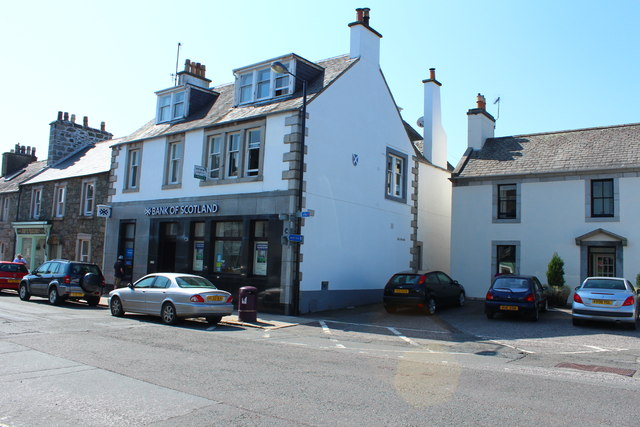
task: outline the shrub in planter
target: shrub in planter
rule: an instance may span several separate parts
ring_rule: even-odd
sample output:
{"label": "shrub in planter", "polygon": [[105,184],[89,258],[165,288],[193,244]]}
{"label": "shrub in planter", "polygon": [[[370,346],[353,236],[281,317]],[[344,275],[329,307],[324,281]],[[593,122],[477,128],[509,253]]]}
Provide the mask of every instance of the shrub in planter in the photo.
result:
{"label": "shrub in planter", "polygon": [[566,306],[568,297],[570,293],[570,289],[565,285],[564,274],[564,263],[557,253],[554,253],[548,265],[547,276],[547,282],[550,287],[550,302],[552,305],[561,307]]}

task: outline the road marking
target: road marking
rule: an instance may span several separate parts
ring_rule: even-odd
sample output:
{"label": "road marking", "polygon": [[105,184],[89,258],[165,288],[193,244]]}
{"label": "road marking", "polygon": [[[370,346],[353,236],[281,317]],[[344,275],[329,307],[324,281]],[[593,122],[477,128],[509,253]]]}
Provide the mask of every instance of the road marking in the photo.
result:
{"label": "road marking", "polygon": [[270,333],[267,329],[263,335],[263,338],[270,338]]}
{"label": "road marking", "polygon": [[207,330],[208,331],[212,331],[216,329],[217,327],[217,325],[213,325],[215,326],[208,327]]}
{"label": "road marking", "polygon": [[516,346],[511,345],[501,342],[497,340],[489,340],[489,341],[518,351],[529,354],[534,354],[537,352],[525,350]]}
{"label": "road marking", "polygon": [[[322,320],[319,321],[324,333],[330,336],[332,335],[331,331],[326,324],[326,322]],[[337,339],[333,338],[329,339],[334,343],[336,348],[346,348],[345,346],[339,343]]]}
{"label": "road marking", "polygon": [[400,338],[405,341],[412,345],[417,346],[419,346],[419,344],[407,337],[402,334],[392,327],[387,327],[387,329]]}
{"label": "road marking", "polygon": [[[370,324],[367,324],[348,322],[333,320],[327,320],[327,322],[344,324],[360,326],[375,328],[384,328],[386,329],[390,327],[388,326]],[[413,332],[424,332],[438,334],[450,334],[450,331],[435,330],[417,329],[401,327],[397,329],[400,329]]]}

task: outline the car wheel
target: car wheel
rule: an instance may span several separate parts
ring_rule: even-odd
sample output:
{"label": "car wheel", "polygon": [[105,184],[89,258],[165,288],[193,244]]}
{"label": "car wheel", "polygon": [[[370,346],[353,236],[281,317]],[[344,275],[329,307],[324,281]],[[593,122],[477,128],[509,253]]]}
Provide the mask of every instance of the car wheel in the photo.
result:
{"label": "car wheel", "polygon": [[30,299],[31,295],[29,292],[25,283],[21,283],[19,289],[19,296],[22,301],[27,301]]}
{"label": "car wheel", "polygon": [[94,307],[98,305],[100,301],[100,297],[96,296],[90,296],[92,297],[87,297],[87,304],[92,307]]}
{"label": "car wheel", "polygon": [[581,319],[576,318],[572,318],[572,322],[574,326],[581,326],[583,324]]}
{"label": "car wheel", "polygon": [[538,321],[539,319],[539,310],[537,306],[534,309],[533,313],[531,314],[530,319],[532,321]]}
{"label": "car wheel", "polygon": [[169,325],[173,325],[177,323],[178,319],[175,307],[172,303],[166,303],[162,306],[161,313],[161,317],[163,322]]}
{"label": "car wheel", "polygon": [[112,297],[110,304],[110,309],[112,316],[118,317],[122,317],[125,314],[121,300],[117,297]]}
{"label": "car wheel", "polygon": [[494,318],[495,313],[491,311],[486,311],[486,315],[487,319],[491,319],[490,320]]}
{"label": "car wheel", "polygon": [[209,316],[211,317],[206,317],[207,322],[211,325],[216,325],[221,321],[222,317],[223,316]]}
{"label": "car wheel", "polygon": [[464,306],[465,302],[466,301],[464,292],[460,292],[458,297],[458,301],[457,303],[460,307]]}
{"label": "car wheel", "polygon": [[49,301],[50,304],[54,305],[58,305],[61,303],[61,299],[55,286],[52,286],[49,291],[48,297]]}
{"label": "car wheel", "polygon": [[397,309],[395,306],[389,305],[384,305],[385,311],[388,313],[394,313],[398,310]]}
{"label": "car wheel", "polygon": [[434,315],[436,311],[436,303],[435,299],[431,298],[430,297],[427,301],[425,309],[427,314],[430,315]]}
{"label": "car wheel", "polygon": [[628,328],[631,330],[636,330],[637,328],[637,320],[633,322],[628,324]]}

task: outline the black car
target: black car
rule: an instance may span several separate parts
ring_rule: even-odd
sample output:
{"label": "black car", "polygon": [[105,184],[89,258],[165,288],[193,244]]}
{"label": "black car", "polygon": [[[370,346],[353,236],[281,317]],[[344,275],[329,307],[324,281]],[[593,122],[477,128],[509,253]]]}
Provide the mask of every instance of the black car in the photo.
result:
{"label": "black car", "polygon": [[84,300],[91,306],[96,306],[99,302],[105,286],[105,281],[100,269],[97,265],[90,263],[65,260],[51,260],[45,262],[23,278],[20,283],[18,292],[21,300],[28,301],[32,295],[47,298],[51,304],[57,305],[66,300]]}
{"label": "black car", "polygon": [[486,295],[485,302],[485,312],[488,319],[492,319],[496,313],[508,313],[521,314],[528,317],[532,320],[537,321],[539,316],[539,312],[548,310],[548,288],[541,285],[540,281],[534,276],[520,275],[502,275],[495,278],[491,286]]}
{"label": "black car", "polygon": [[465,299],[465,291],[463,286],[441,271],[419,272],[403,272],[395,274],[389,280],[384,289],[383,301],[385,310],[390,313],[395,312],[398,307],[416,307],[423,310],[428,314],[435,314],[437,307],[449,304],[464,305]]}

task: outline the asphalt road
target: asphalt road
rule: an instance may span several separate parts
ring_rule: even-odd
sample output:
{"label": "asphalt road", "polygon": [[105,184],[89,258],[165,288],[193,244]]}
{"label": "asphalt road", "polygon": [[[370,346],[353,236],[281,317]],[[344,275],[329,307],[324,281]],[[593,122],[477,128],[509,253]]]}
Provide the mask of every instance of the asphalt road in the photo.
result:
{"label": "asphalt road", "polygon": [[0,293],[0,388],[0,425],[18,426],[63,425],[103,426],[154,425],[164,426],[383,425],[577,425],[638,425],[640,333],[609,325],[572,326],[567,311],[555,310],[541,315],[539,323],[513,318],[485,319],[480,303],[469,302],[466,307],[446,309],[431,317],[415,312],[386,313],[377,305],[299,317],[260,316],[260,328],[229,321],[214,327],[192,319],[171,328],[153,317],[134,315],[113,319],[106,307],[91,308],[71,302],[55,308],[41,298],[22,303],[15,294]]}

